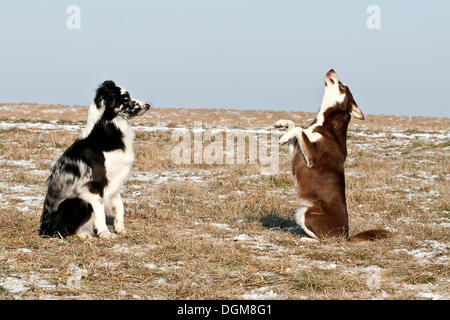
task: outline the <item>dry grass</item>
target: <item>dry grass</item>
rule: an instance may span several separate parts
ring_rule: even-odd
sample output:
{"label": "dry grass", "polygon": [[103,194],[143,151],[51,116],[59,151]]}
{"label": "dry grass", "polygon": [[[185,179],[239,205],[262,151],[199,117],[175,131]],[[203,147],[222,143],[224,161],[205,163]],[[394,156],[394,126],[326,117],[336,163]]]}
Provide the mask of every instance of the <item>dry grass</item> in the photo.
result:
{"label": "dry grass", "polygon": [[[127,235],[110,242],[103,241],[83,242],[75,238],[61,239],[42,239],[37,234],[40,212],[46,190],[45,181],[50,166],[78,135],[87,115],[85,107],[0,104],[0,297],[4,299],[231,299],[254,298],[295,299],[364,299],[377,298],[398,299],[449,298],[449,188],[450,120],[445,118],[369,116],[366,122],[352,122],[349,133],[349,156],[346,163],[348,204],[351,234],[375,227],[389,228],[397,234],[394,238],[372,243],[354,244],[335,239],[313,242],[305,241],[293,218],[293,212],[298,206],[285,149],[281,149],[280,173],[271,176],[261,175],[259,165],[177,165],[171,161],[170,152],[175,143],[171,141],[171,130],[177,127],[191,127],[200,119],[207,128],[268,128],[276,119],[289,118],[302,125],[307,125],[314,115],[301,112],[163,109],[154,109],[132,123],[137,126],[163,126],[160,131],[136,130],[136,162],[123,193],[126,209]],[[372,287],[366,282],[374,276],[373,267],[379,268],[379,286]]]}

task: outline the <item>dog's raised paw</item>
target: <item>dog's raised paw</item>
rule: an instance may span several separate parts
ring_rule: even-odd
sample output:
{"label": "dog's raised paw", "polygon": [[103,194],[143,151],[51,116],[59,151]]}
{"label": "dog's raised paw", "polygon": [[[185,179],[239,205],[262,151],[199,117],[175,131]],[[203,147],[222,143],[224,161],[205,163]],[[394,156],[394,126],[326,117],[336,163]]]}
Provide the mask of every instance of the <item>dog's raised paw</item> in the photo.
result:
{"label": "dog's raised paw", "polygon": [[295,127],[295,125],[293,121],[289,120],[279,120],[275,122],[274,125],[275,128],[291,128]]}
{"label": "dog's raised paw", "polygon": [[286,144],[291,138],[288,134],[286,134],[282,136],[279,141],[279,144],[282,145]]}

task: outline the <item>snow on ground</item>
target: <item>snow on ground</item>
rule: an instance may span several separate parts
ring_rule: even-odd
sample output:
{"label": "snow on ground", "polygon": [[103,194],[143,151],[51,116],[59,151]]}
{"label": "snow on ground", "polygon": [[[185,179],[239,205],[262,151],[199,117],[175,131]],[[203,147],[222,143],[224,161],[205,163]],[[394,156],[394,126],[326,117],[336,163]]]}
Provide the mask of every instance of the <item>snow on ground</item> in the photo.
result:
{"label": "snow on ground", "polygon": [[[156,125],[152,126],[142,125],[132,125],[134,130],[140,132],[184,132],[203,133],[207,131],[213,135],[220,133],[250,135],[267,135],[271,134],[278,135],[283,135],[285,130],[276,129],[272,126],[267,126],[259,128],[244,128],[210,127],[204,126],[200,127],[190,126],[179,126],[173,127],[166,125]],[[349,133],[349,137],[361,137],[384,141],[387,140],[401,144],[407,141],[412,141],[417,140],[435,142],[446,141],[450,140],[450,133],[446,131],[441,131],[422,133],[413,133],[406,131],[399,131],[398,130],[379,132],[368,132],[362,131]],[[0,129],[3,130],[17,129],[39,131],[80,131],[85,125],[81,123],[79,124],[61,124],[57,121],[43,122],[14,122],[0,121]],[[373,147],[373,144],[361,144],[361,146]]]}
{"label": "snow on ground", "polygon": [[14,295],[23,293],[33,289],[33,288],[37,288],[47,290],[55,290],[57,286],[50,284],[47,280],[43,279],[38,275],[33,273],[27,275],[21,274],[13,274],[7,277],[0,276],[0,287],[1,287],[9,292]]}
{"label": "snow on ground", "polygon": [[157,185],[167,183],[170,181],[188,181],[196,183],[204,183],[208,181],[203,177],[208,175],[209,171],[201,171],[202,174],[196,175],[192,175],[192,172],[188,170],[168,171],[167,170],[160,172],[132,172],[128,180],[133,181],[148,182]]}
{"label": "snow on ground", "polygon": [[412,295],[421,298],[435,300],[449,300],[450,296],[449,292],[438,292],[440,288],[435,284],[427,283],[429,284],[409,285],[405,285],[404,284],[403,289],[407,289],[410,293]]}
{"label": "snow on ground", "polygon": [[78,131],[83,127],[80,125],[71,125],[63,124],[47,123],[35,122],[37,123],[29,122],[0,122],[0,130],[9,130],[13,129],[30,130],[40,132],[46,132],[50,130],[53,131]]}
{"label": "snow on ground", "polygon": [[250,291],[249,293],[246,293],[242,295],[242,299],[247,300],[272,300],[281,299],[281,297],[275,292],[274,292],[272,288],[268,287],[262,287]]}
{"label": "snow on ground", "polygon": [[438,262],[441,263],[448,263],[449,259],[448,255],[450,247],[448,244],[443,243],[433,240],[425,240],[423,243],[424,247],[419,249],[409,250],[403,248],[399,249],[394,249],[393,252],[404,253],[412,256],[421,262],[428,263],[432,261],[434,263]]}
{"label": "snow on ground", "polygon": [[20,167],[28,169],[34,169],[35,167],[35,163],[31,160],[7,160],[2,157],[1,159],[0,157],[0,164],[1,166],[5,165],[17,167]]}

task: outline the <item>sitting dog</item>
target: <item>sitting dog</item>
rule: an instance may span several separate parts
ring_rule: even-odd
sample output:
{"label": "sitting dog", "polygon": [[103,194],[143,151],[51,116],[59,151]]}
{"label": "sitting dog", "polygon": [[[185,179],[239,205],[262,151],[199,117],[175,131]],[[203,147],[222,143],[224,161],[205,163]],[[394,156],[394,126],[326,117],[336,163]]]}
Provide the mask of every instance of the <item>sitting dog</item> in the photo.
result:
{"label": "sitting dog", "polygon": [[52,167],[48,182],[48,188],[41,217],[39,235],[51,237],[56,236],[65,237],[76,234],[83,240],[91,238],[95,231],[100,238],[110,239],[116,236],[108,230],[105,217],[105,205],[111,205],[115,212],[114,229],[117,234],[125,234],[124,219],[124,207],[119,192],[129,173],[134,159],[133,143],[134,134],[128,122],[132,118],[143,114],[150,108],[149,104],[132,98],[127,91],[117,86],[111,81],[106,81],[97,89],[94,101],[89,108],[87,125],[75,142],[68,148]]}
{"label": "sitting dog", "polygon": [[278,128],[288,128],[287,132],[280,139],[279,144],[288,144],[290,157],[292,162],[292,172],[298,188],[298,194],[302,204],[296,211],[295,217],[297,222],[308,236],[315,238],[320,238],[334,236],[344,236],[347,240],[356,241],[374,240],[389,236],[389,232],[382,230],[371,230],[349,237],[348,218],[345,191],[344,163],[347,155],[347,149],[346,145],[347,131],[351,116],[361,120],[365,118],[355,101],[349,88],[340,81],[335,71],[331,69],[326,75],[324,93],[321,105],[315,120],[305,129],[298,127],[290,120],[279,120],[273,125]]}

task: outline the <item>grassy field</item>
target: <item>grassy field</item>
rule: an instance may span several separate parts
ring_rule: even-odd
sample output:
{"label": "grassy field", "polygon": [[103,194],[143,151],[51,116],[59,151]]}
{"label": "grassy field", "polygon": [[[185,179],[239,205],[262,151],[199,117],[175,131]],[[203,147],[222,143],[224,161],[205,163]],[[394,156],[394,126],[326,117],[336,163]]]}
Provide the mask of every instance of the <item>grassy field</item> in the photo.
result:
{"label": "grassy field", "polygon": [[38,236],[39,220],[46,189],[45,181],[51,165],[79,134],[87,118],[87,107],[25,104],[0,104],[0,299],[450,299],[449,257],[450,196],[450,120],[446,118],[375,116],[367,115],[367,121],[352,120],[349,130],[346,169],[347,196],[351,234],[373,228],[384,228],[394,232],[395,237],[377,242],[356,244],[335,239],[313,242],[305,240],[294,220],[294,211],[299,205],[292,179],[286,148],[280,148],[279,173],[262,176],[260,164],[175,164],[170,157],[176,143],[170,138],[175,129],[193,127],[195,121],[202,121],[204,128],[218,128],[232,132],[255,132],[260,138],[271,133],[271,125],[278,119],[293,119],[298,125],[307,126],[315,114],[299,112],[168,109],[152,109],[143,117],[132,121],[136,129],[136,161],[122,194],[126,210],[125,223],[128,233],[112,241],[97,240],[84,242],[75,237],[64,239],[43,239]]}

